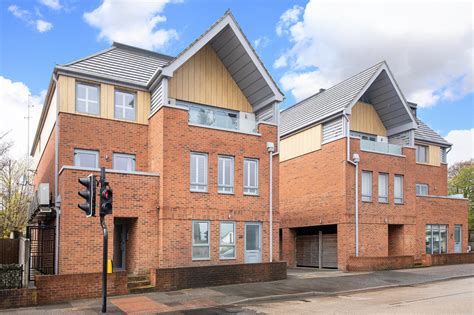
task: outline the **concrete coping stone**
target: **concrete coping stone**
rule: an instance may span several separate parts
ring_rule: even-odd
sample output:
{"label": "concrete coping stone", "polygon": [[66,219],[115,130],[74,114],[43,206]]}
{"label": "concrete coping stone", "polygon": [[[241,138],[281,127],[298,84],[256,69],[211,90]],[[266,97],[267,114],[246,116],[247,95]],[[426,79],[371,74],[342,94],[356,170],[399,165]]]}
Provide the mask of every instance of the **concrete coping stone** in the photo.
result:
{"label": "concrete coping stone", "polygon": [[[158,177],[161,175],[158,173],[149,172],[133,171],[126,171],[111,169],[106,169],[106,173],[112,173],[128,175],[150,176]],[[91,168],[76,166],[70,166],[66,165],[61,168],[61,169],[59,173],[60,174],[65,170],[78,170],[83,171],[100,172],[100,168]]]}

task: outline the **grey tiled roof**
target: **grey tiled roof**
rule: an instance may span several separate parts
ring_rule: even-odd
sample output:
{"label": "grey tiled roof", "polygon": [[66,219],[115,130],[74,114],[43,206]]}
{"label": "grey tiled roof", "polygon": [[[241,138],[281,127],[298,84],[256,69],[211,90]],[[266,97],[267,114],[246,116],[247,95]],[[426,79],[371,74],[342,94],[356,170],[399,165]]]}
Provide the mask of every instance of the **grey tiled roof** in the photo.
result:
{"label": "grey tiled roof", "polygon": [[345,109],[354,99],[385,62],[381,62],[347,79],[328,89],[307,98],[303,100],[291,107],[282,111],[280,115],[281,122],[280,129],[281,135],[284,135],[295,130],[305,127],[323,118],[339,112]]}
{"label": "grey tiled roof", "polygon": [[56,68],[94,75],[105,76],[117,80],[145,86],[149,81],[157,70],[167,65],[167,64],[175,58],[146,50],[118,43],[114,43],[112,47],[91,56],[63,65]]}
{"label": "grey tiled roof", "polygon": [[416,118],[417,123],[418,127],[415,131],[415,140],[419,140],[424,141],[431,142],[447,146],[451,146],[451,144],[442,137],[423,122],[418,118]]}

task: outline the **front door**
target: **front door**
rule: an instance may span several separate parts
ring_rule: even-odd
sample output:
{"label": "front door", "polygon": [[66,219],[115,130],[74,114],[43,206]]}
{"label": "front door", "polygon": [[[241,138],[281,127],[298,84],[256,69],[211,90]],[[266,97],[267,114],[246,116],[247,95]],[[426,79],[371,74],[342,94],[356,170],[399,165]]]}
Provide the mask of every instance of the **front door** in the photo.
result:
{"label": "front door", "polygon": [[245,223],[245,263],[261,263],[261,224],[253,222],[251,223]]}
{"label": "front door", "polygon": [[454,238],[455,239],[454,250],[455,253],[461,253],[462,251],[462,225],[455,225],[455,229]]}
{"label": "front door", "polygon": [[113,263],[114,269],[124,270],[126,267],[126,249],[127,231],[127,227],[125,222],[115,222],[114,231],[114,254]]}

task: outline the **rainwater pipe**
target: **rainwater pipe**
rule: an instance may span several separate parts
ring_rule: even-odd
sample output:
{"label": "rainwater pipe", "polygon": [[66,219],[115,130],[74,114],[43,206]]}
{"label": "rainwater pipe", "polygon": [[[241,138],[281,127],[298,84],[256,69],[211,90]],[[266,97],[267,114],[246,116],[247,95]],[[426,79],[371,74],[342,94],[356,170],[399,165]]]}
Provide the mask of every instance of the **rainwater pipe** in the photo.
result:
{"label": "rainwater pipe", "polygon": [[273,200],[272,202],[273,196],[273,169],[272,165],[273,155],[275,148],[274,143],[272,142],[267,142],[266,147],[267,145],[267,150],[269,153],[269,257],[270,255],[269,260],[271,263],[273,260],[273,250],[272,246],[273,242]]}

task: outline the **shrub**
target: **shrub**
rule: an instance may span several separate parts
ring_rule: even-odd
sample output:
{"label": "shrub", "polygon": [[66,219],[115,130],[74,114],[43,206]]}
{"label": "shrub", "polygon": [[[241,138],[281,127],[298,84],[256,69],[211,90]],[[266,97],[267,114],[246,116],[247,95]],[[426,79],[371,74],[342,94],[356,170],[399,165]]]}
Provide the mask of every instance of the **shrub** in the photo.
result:
{"label": "shrub", "polygon": [[0,289],[21,288],[22,284],[22,275],[23,269],[22,265],[16,264],[0,264]]}

